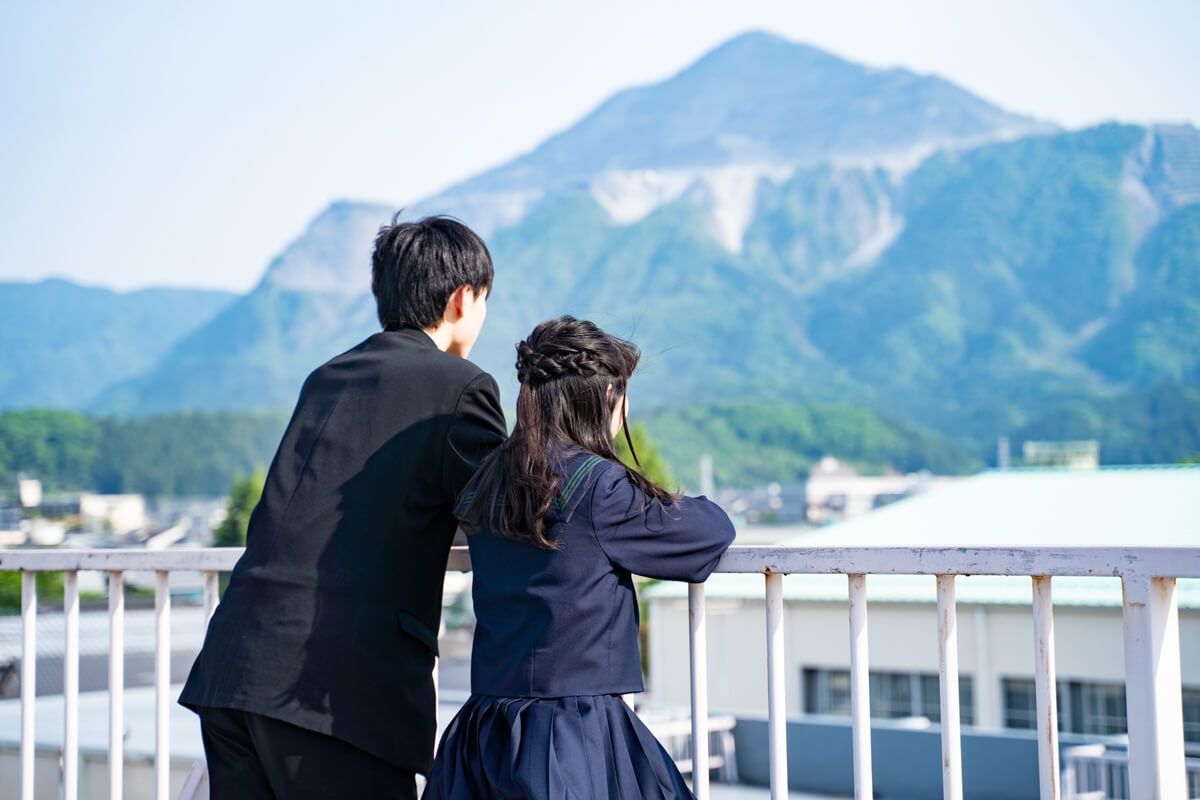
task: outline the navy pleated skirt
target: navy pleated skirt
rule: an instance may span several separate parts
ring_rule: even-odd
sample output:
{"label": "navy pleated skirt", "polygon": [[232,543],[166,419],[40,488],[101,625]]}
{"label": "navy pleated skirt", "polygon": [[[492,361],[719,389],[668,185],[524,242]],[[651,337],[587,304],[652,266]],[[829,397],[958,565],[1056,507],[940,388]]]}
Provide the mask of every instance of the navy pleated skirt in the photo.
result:
{"label": "navy pleated skirt", "polygon": [[694,798],[680,773],[662,746],[619,696],[605,695],[540,699],[472,695],[449,725],[438,748],[423,800],[479,800],[486,797],[507,800],[624,800]]}

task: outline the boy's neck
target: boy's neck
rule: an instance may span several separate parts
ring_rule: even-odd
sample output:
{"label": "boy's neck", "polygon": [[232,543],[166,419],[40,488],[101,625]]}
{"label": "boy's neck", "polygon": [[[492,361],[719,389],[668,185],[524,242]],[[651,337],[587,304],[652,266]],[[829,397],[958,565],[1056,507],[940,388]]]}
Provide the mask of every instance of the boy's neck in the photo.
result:
{"label": "boy's neck", "polygon": [[466,358],[467,354],[455,339],[453,325],[444,322],[435,328],[428,328],[422,329],[433,341],[439,350]]}
{"label": "boy's neck", "polygon": [[451,335],[447,325],[442,324],[434,328],[426,328],[422,329],[433,341],[440,351],[448,351],[451,341]]}

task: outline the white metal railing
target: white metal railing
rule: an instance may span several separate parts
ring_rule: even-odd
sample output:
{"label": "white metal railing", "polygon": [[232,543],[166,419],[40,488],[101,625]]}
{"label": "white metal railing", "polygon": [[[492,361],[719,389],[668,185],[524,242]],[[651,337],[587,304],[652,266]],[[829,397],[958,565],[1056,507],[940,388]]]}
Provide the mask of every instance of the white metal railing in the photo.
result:
{"label": "white metal railing", "polygon": [[698,739],[694,736],[692,717],[677,718],[673,715],[662,717],[654,712],[643,709],[638,715],[653,735],[664,747],[682,774],[690,774],[694,771],[696,750],[701,747],[708,755],[708,769],[717,772],[723,782],[737,783],[737,771],[733,731],[738,721],[731,715],[721,715],[707,718],[709,736]]}
{"label": "white metal railing", "polygon": [[[1103,742],[1069,747],[1064,749],[1062,774],[1063,800],[1129,800],[1129,760],[1127,752],[1120,750],[1109,750]],[[1200,758],[1185,758],[1185,765],[1187,784],[1185,797],[1200,797]]]}
{"label": "white metal railing", "polygon": [[[1131,797],[1182,799],[1186,792],[1176,578],[1200,578],[1200,547],[1060,548],[1034,547],[920,548],[898,547],[736,547],[731,548],[718,564],[718,573],[764,573],[771,797],[778,800],[787,796],[787,779],[782,576],[786,574],[844,574],[848,576],[854,776],[856,798],[872,798],[866,586],[870,574],[931,575],[937,584],[944,798],[962,800],[955,576],[980,574],[1032,577],[1041,798],[1060,800],[1051,579],[1057,576],[1119,576],[1124,586],[1125,665],[1130,749],[1128,755]],[[170,679],[170,572],[203,572],[206,620],[217,606],[218,572],[230,570],[242,552],[238,547],[195,550],[0,551],[0,571],[22,571],[21,748],[21,799],[33,800],[36,655],[37,572],[63,571],[65,615],[63,797],[73,800],[78,796],[78,694],[79,634],[78,571],[96,570],[108,573],[110,628],[109,712],[109,785],[111,798],[122,797],[123,733],[124,571],[155,571],[156,656],[155,661],[156,734],[155,753],[155,798],[168,798]],[[705,605],[703,585],[689,586],[692,730],[692,770],[696,797],[708,800],[710,767]],[[471,569],[466,548],[455,548],[447,568],[453,572]]]}
{"label": "white metal railing", "polygon": [[[1122,579],[1124,600],[1125,668],[1128,703],[1129,769],[1133,798],[1186,798],[1178,613],[1175,579],[1200,577],[1200,547],[1133,547],[1061,548],[1039,547],[734,547],[721,559],[717,572],[764,573],[767,627],[770,776],[772,800],[787,797],[786,754],[783,689],[781,576],[785,574],[847,574],[851,641],[851,688],[855,798],[872,798],[867,649],[866,575],[875,574],[929,575],[936,579],[939,644],[940,713],[943,762],[943,795],[946,800],[962,800],[962,784],[957,655],[957,620],[953,581],[957,575],[1031,576],[1035,635],[1040,791],[1041,800],[1060,800],[1051,579],[1057,576],[1116,576]],[[707,773],[697,756],[694,789],[699,800],[708,798]],[[689,591],[690,617],[704,621],[704,591]],[[692,683],[693,708],[707,708],[707,685]],[[704,716],[696,715],[696,737],[703,736]]]}
{"label": "white metal railing", "polygon": [[107,572],[109,582],[109,797],[123,798],[124,737],[124,662],[125,602],[124,573],[128,571],[154,571],[155,577],[155,798],[165,800],[169,792],[169,711],[175,699],[170,696],[170,571],[204,572],[204,604],[207,621],[217,604],[218,572],[230,570],[242,552],[240,548],[214,548],[195,550],[30,550],[0,551],[0,571],[22,571],[21,738],[21,800],[34,799],[36,648],[37,592],[35,578],[38,572],[64,572],[65,643],[63,669],[64,719],[62,757],[63,798],[71,800],[78,798],[79,668],[79,607],[78,572],[89,570]]}
{"label": "white metal railing", "polygon": [[[38,572],[64,572],[65,638],[63,669],[64,716],[62,755],[62,795],[65,800],[77,800],[79,785],[79,571],[100,571],[108,574],[109,636],[109,798],[123,798],[124,737],[125,572],[152,571],[155,575],[155,656],[154,689],[155,697],[154,798],[167,800],[169,793],[170,763],[169,712],[175,700],[170,693],[171,617],[170,576],[171,572],[201,572],[204,576],[203,588],[205,620],[210,619],[218,601],[219,573],[231,570],[242,552],[241,547],[167,550],[0,550],[0,571],[20,571],[22,575],[21,735],[21,800],[34,799],[36,652],[36,624],[38,600],[35,578]],[[451,555],[449,570],[469,570],[465,548]]]}

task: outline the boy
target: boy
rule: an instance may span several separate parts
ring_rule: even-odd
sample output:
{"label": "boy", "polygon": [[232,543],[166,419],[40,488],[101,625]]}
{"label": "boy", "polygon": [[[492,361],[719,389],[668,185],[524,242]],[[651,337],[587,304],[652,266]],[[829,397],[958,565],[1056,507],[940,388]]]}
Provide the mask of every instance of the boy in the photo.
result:
{"label": "boy", "polygon": [[505,427],[495,380],[466,359],[483,323],[494,271],[486,246],[474,232],[453,219],[433,217],[382,227],[375,243],[371,284],[384,330],[316,369],[308,378],[265,481],[262,499],[249,520],[246,552],[235,568],[179,701],[200,714],[213,798],[416,797],[415,772],[428,773],[435,734],[435,697],[432,672],[436,657],[443,577],[456,524],[451,512],[457,496],[483,457],[505,439]]}

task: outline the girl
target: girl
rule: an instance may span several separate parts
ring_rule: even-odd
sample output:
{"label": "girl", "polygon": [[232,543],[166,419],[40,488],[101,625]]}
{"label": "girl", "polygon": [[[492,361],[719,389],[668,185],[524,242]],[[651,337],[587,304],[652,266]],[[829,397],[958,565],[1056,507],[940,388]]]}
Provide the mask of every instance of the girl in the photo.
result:
{"label": "girl", "polygon": [[692,798],[691,793],[669,756],[619,696],[643,690],[637,642],[638,614],[631,574],[693,582],[704,582],[735,536],[729,518],[708,499],[676,496],[618,462],[613,439],[625,422],[627,382],[639,359],[639,349],[585,321],[562,317],[542,323],[517,347],[519,388],[516,426],[508,441],[485,460],[460,499],[457,514],[468,536],[473,568],[473,601],[477,618],[471,666],[472,695],[447,729],[439,747],[424,797],[428,799]]}

